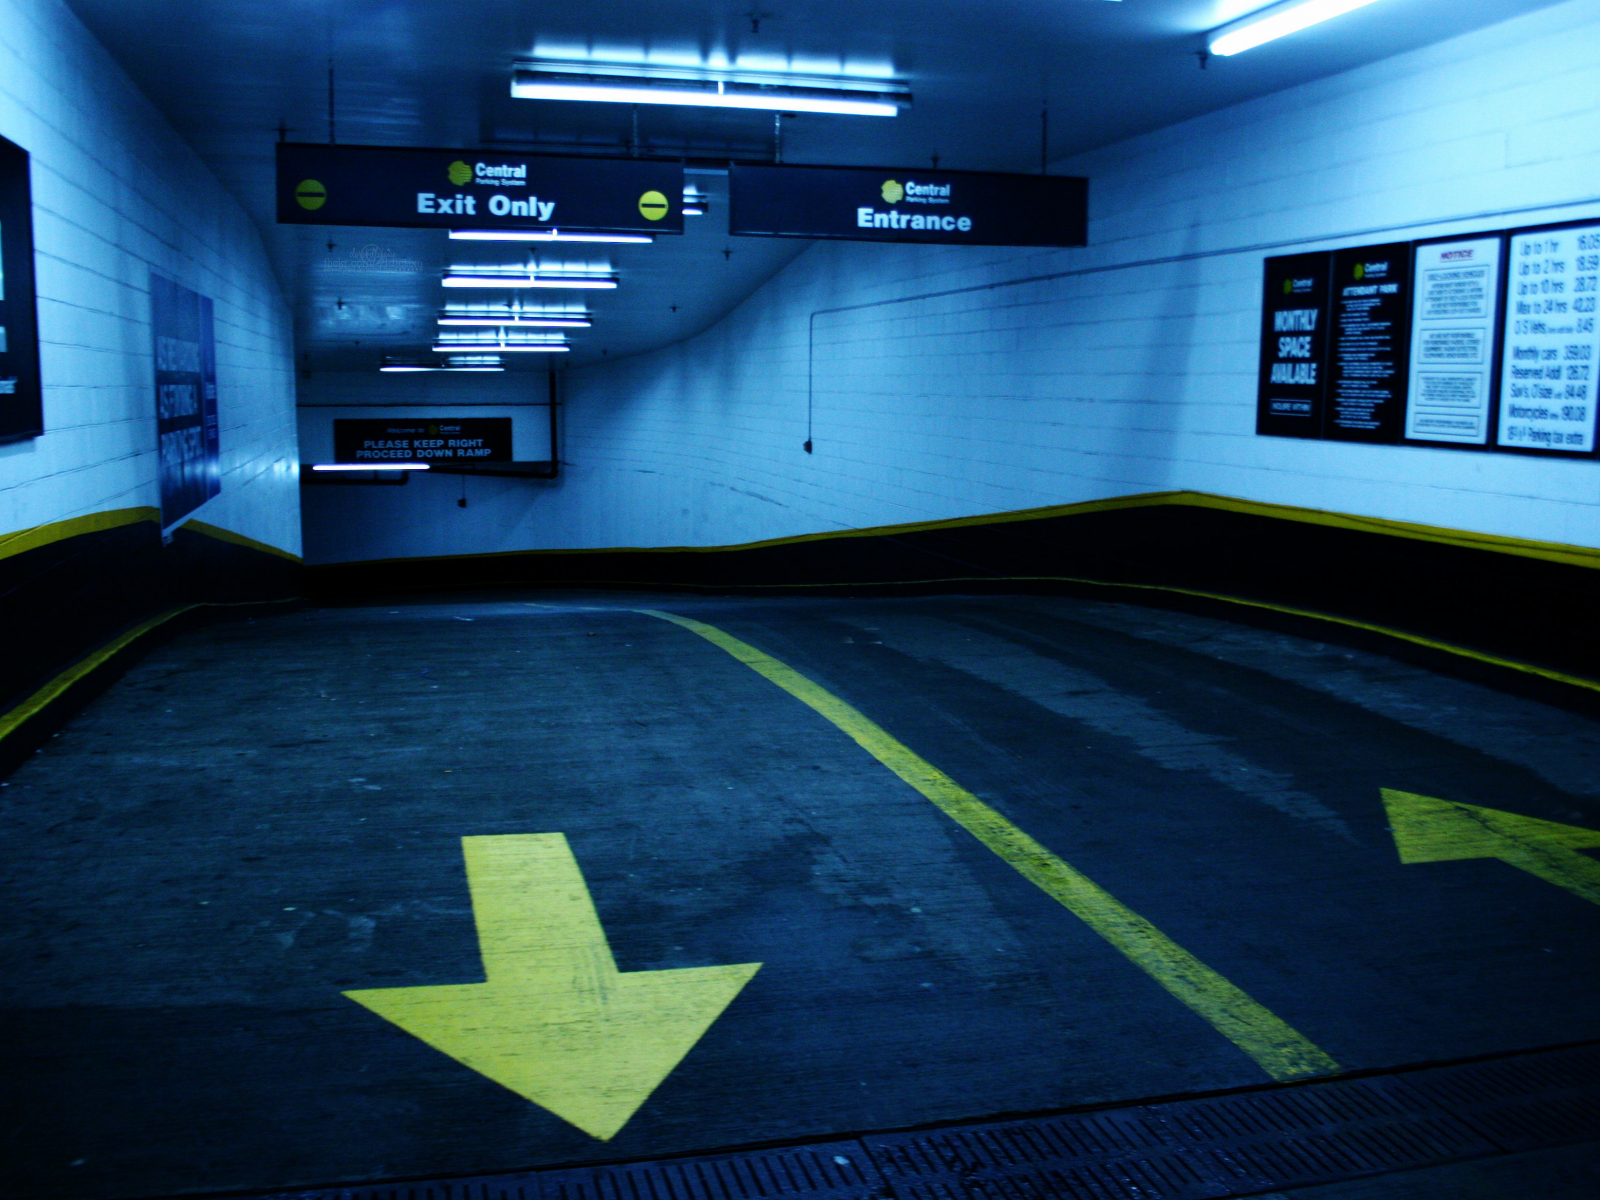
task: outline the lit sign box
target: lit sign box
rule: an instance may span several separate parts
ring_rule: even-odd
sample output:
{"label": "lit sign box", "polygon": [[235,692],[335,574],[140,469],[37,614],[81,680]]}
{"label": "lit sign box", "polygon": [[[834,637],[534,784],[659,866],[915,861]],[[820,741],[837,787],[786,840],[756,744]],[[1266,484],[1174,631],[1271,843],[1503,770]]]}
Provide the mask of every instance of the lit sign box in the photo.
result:
{"label": "lit sign box", "polygon": [[43,431],[35,301],[29,153],[0,137],[0,444],[36,436]]}
{"label": "lit sign box", "polygon": [[497,230],[548,230],[658,234],[682,234],[682,164],[606,158],[571,158],[485,151],[415,149],[282,143],[277,146],[277,217],[278,223]]}
{"label": "lit sign box", "polygon": [[1087,245],[1087,179],[1077,177],[918,170],[736,164],[730,168],[730,233],[737,235],[968,245],[1071,247]]}
{"label": "lit sign box", "polygon": [[508,417],[480,418],[383,420],[379,419],[334,419],[335,458],[340,465],[368,462],[420,462],[439,463],[512,461],[512,419]]}

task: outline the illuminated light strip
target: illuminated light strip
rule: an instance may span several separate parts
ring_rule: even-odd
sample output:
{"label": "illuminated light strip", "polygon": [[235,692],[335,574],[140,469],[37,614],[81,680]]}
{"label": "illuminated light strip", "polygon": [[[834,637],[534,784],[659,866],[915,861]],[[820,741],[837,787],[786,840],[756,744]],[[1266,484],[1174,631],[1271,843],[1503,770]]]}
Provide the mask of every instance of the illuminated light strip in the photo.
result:
{"label": "illuminated light strip", "polygon": [[397,463],[349,464],[314,464],[311,469],[318,472],[357,471],[377,470],[382,471],[413,470],[427,470],[431,468],[428,463],[398,462]]}
{"label": "illuminated light strip", "polygon": [[588,318],[527,317],[504,318],[506,317],[458,315],[440,317],[436,323],[441,326],[453,327],[538,328],[590,328],[592,323]]}
{"label": "illuminated light strip", "polygon": [[547,231],[539,230],[453,230],[448,234],[451,240],[523,242],[572,242],[634,244],[652,244],[655,238],[647,235],[595,233],[570,233],[552,229]]}
{"label": "illuminated light strip", "polygon": [[[563,343],[500,343],[478,342],[448,342],[434,345],[432,349],[436,352],[449,352],[467,350],[483,350],[497,352],[568,352],[571,346]],[[502,368],[441,368],[461,370],[484,369],[504,369]]]}
{"label": "illuminated light strip", "polygon": [[670,105],[891,117],[911,102],[909,89],[889,81],[733,74],[715,77],[642,67],[607,71],[593,64],[554,64],[538,63],[515,70],[510,92],[514,98]]}
{"label": "illuminated light strip", "polygon": [[380,373],[406,373],[444,371],[483,372],[502,372],[506,369],[501,365],[433,365],[387,364],[379,367]]}
{"label": "illuminated light strip", "polygon": [[564,288],[591,289],[616,289],[619,282],[613,278],[578,277],[502,276],[472,275],[446,275],[443,280],[443,286],[454,288]]}
{"label": "illuminated light strip", "polygon": [[1304,29],[1370,4],[1374,0],[1287,0],[1224,26],[1208,35],[1208,48],[1211,55],[1230,56]]}

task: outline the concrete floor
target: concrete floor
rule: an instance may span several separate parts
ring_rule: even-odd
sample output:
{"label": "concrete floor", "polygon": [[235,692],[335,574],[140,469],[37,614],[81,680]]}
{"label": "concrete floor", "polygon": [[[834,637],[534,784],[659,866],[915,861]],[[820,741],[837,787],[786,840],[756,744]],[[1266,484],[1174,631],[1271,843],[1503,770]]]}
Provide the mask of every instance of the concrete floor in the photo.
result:
{"label": "concrete floor", "polygon": [[[1600,1039],[1597,903],[1493,857],[1401,864],[1380,788],[1600,830],[1600,724],[1377,656],[1212,620],[1118,605],[1046,597],[772,600],[546,594],[484,601],[315,610],[210,628],[158,649],[83,713],[0,791],[1,897],[12,917],[0,935],[6,1174],[19,1195],[91,1199],[490,1171],[661,1154],[1244,1086],[1268,1079],[1259,1061],[816,712],[705,638],[635,608],[683,613],[760,649],[843,701],[1049,849],[1349,1071]],[[485,978],[462,838],[563,833],[622,972],[762,964],[643,1104],[606,1142],[485,1077],[340,993],[478,983]]]}

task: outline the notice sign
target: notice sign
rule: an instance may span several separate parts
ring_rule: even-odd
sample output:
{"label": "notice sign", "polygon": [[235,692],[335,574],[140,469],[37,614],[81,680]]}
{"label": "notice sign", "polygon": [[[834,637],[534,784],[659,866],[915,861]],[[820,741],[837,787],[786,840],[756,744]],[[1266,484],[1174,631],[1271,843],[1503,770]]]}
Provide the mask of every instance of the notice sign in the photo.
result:
{"label": "notice sign", "polygon": [[1266,258],[1257,409],[1257,434],[1315,438],[1321,436],[1323,402],[1326,388],[1326,362],[1331,256],[1326,252]]}
{"label": "notice sign", "polygon": [[1399,439],[1407,378],[1406,349],[1409,331],[1411,246],[1407,243],[1343,249],[1333,255],[1333,323],[1329,345],[1329,379],[1324,436],[1334,440],[1389,442]]}
{"label": "notice sign", "polygon": [[508,417],[484,418],[385,420],[363,419],[334,419],[335,459],[344,465],[366,462],[512,462],[512,419]]}
{"label": "notice sign", "polygon": [[730,233],[737,235],[969,245],[1082,246],[1087,244],[1087,179],[1072,177],[882,168],[844,168],[735,164],[730,169]]}
{"label": "notice sign", "polygon": [[37,341],[29,154],[10,142],[0,137],[0,443],[36,436],[43,428]]}
{"label": "notice sign", "polygon": [[1490,236],[1417,245],[1414,260],[1414,303],[1411,328],[1409,397],[1404,433],[1408,440],[1484,445],[1488,438],[1496,314],[1503,245],[1502,237]]}
{"label": "notice sign", "polygon": [[220,467],[216,363],[212,300],[161,277],[152,275],[150,304],[154,360],[162,528],[170,526],[220,492]]}
{"label": "notice sign", "polygon": [[1498,445],[1584,454],[1595,449],[1596,392],[1594,374],[1597,356],[1596,301],[1600,285],[1600,224],[1513,234],[1509,244],[1506,312],[1503,335]]}
{"label": "notice sign", "polygon": [[627,159],[572,158],[483,151],[408,149],[279,143],[277,147],[277,219],[279,223],[468,229],[562,230],[656,234],[683,233],[683,165]]}

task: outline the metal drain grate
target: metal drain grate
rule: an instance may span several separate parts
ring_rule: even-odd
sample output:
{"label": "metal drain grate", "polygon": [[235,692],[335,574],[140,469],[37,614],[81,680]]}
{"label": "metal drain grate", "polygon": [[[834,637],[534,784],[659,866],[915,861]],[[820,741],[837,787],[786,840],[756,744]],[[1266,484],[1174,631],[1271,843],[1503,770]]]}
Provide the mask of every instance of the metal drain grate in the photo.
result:
{"label": "metal drain grate", "polygon": [[1234,1095],[1079,1113],[691,1158],[404,1184],[380,1184],[275,1194],[270,1200],[1214,1200],[1577,1142],[1600,1140],[1600,1045],[1363,1079],[1335,1080]]}

